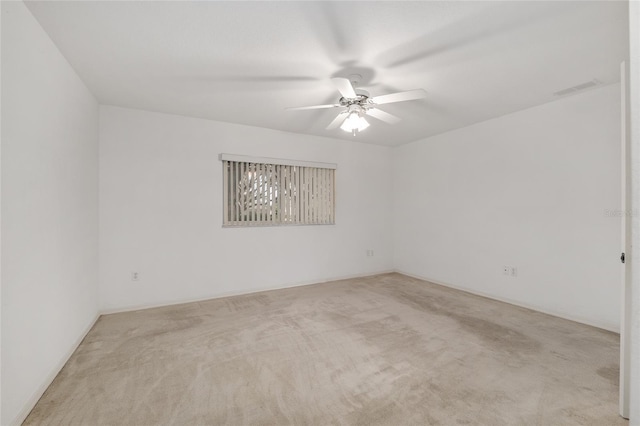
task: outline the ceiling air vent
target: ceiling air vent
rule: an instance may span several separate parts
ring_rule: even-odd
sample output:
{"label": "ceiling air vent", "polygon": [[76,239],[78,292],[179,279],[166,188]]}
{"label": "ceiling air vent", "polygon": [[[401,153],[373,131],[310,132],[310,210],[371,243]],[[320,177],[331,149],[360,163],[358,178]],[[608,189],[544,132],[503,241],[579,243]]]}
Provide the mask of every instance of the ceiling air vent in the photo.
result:
{"label": "ceiling air vent", "polygon": [[584,83],[579,84],[575,86],[564,89],[554,93],[555,96],[563,96],[571,94],[590,88],[603,84],[598,80],[594,79]]}

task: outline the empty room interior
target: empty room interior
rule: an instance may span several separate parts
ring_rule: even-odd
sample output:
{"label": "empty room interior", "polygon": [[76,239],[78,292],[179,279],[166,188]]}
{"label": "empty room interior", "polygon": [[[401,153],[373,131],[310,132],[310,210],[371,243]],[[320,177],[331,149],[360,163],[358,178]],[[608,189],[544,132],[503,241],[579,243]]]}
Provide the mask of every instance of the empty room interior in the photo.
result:
{"label": "empty room interior", "polygon": [[0,424],[5,425],[530,425],[640,425],[640,287],[638,207],[640,182],[638,2],[621,1],[229,2],[217,1],[1,1],[1,315]]}

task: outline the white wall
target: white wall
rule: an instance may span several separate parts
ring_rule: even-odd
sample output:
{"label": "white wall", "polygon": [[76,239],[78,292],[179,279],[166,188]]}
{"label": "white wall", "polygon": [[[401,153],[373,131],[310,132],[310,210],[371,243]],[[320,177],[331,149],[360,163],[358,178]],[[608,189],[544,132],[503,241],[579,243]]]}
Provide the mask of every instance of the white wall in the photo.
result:
{"label": "white wall", "polygon": [[[394,152],[394,215],[395,267],[402,272],[617,331],[620,322],[621,266],[619,259],[621,230],[619,218],[606,216],[604,211],[620,209],[620,85],[611,85],[399,147]],[[516,278],[502,275],[502,265],[516,266],[519,270]]]}
{"label": "white wall", "polygon": [[1,227],[2,299],[2,425],[22,420],[94,320],[97,314],[98,220],[98,148],[97,144],[98,106],[96,101],[30,13],[22,2],[1,2],[2,26],[2,223]]}
{"label": "white wall", "polygon": [[[332,139],[315,137],[199,119],[106,106],[100,107],[100,302],[103,309],[112,310],[190,300],[329,280],[334,278],[375,273],[392,270],[391,205],[391,165],[390,148]],[[333,226],[306,226],[251,228],[222,228],[222,167],[217,157],[220,153],[236,154],[337,163],[337,224]],[[139,272],[140,280],[134,283],[130,277],[133,271]],[[366,257],[366,249],[374,250],[374,257]]]}

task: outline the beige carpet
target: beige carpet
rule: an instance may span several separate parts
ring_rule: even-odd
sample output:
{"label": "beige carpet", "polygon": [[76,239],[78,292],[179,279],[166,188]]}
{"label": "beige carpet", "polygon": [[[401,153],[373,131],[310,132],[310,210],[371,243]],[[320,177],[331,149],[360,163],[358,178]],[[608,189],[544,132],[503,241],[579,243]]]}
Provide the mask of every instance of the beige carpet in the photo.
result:
{"label": "beige carpet", "polygon": [[618,335],[608,332],[394,274],[382,275],[101,317],[26,420],[26,424],[77,425],[287,425],[411,425],[627,425],[618,415]]}

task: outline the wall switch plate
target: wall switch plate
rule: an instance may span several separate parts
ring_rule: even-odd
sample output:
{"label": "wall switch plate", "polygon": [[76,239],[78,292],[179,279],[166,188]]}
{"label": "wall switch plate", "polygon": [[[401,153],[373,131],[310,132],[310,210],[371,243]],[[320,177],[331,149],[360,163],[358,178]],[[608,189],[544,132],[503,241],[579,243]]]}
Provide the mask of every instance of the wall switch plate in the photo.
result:
{"label": "wall switch plate", "polygon": [[370,249],[366,250],[366,253],[367,257],[373,257],[374,255],[374,251]]}
{"label": "wall switch plate", "polygon": [[511,268],[508,266],[503,266],[503,274],[506,275],[510,275]]}
{"label": "wall switch plate", "polygon": [[138,272],[132,272],[131,275],[131,280],[134,281],[139,281],[140,277]]}
{"label": "wall switch plate", "polygon": [[511,267],[510,270],[510,276],[515,277],[517,277],[518,273],[518,271],[517,267]]}

